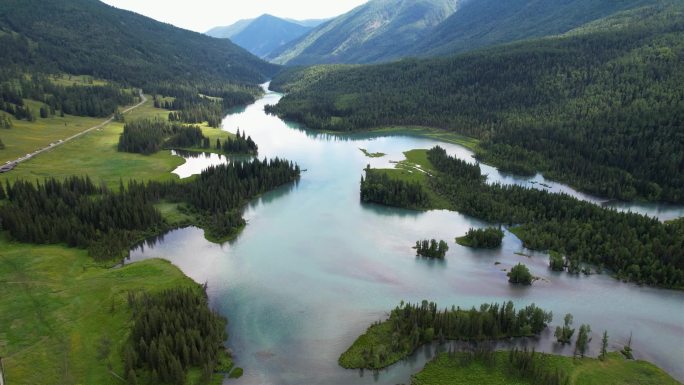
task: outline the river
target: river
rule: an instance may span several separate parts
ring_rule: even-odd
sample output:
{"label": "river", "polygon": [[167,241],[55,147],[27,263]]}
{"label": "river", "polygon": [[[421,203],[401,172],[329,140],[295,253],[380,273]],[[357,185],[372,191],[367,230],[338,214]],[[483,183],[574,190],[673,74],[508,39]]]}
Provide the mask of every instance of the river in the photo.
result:
{"label": "river", "polygon": [[[193,228],[172,231],[159,240],[131,251],[131,261],[157,257],[170,260],[199,283],[207,282],[211,305],[229,318],[229,346],[236,354],[236,363],[245,369],[245,375],[231,384],[386,384],[409,383],[411,374],[418,372],[433,353],[433,348],[420,349],[412,358],[377,373],[340,369],[337,358],[372,322],[385,318],[386,312],[403,300],[415,302],[429,298],[443,307],[456,304],[462,307],[512,300],[520,307],[532,303],[554,312],[554,328],[567,312],[573,313],[577,328],[581,322],[593,326],[593,355],[598,350],[603,329],[609,332],[611,350],[620,349],[632,333],[636,357],[654,362],[680,380],[684,380],[684,292],[656,289],[620,282],[606,275],[579,276],[550,272],[547,255],[524,249],[519,240],[507,231],[500,250],[473,250],[456,245],[452,240],[472,227],[485,227],[486,223],[452,211],[418,212],[359,203],[359,182],[364,166],[391,167],[391,161],[403,160],[403,151],[440,145],[461,158],[471,159],[472,154],[463,147],[414,136],[396,135],[378,137],[368,134],[345,137],[317,134],[263,113],[264,105],[277,103],[280,94],[269,92],[261,100],[224,118],[223,129],[245,131],[258,143],[260,157],[281,157],[297,162],[304,171],[300,182],[275,190],[251,202],[244,211],[248,226],[235,241],[219,246],[205,240],[201,229]],[[482,164],[483,173],[488,174],[490,182],[515,183],[563,192],[600,204],[605,201],[575,191],[566,186],[545,180],[542,176],[518,179]],[[444,262],[416,259],[413,244],[424,237],[448,240],[451,247]],[[621,204],[616,208],[644,213],[666,220],[684,215],[684,206]],[[509,286],[504,270],[519,262],[526,263],[534,275],[544,278],[528,288]],[[194,158],[175,172],[183,178],[198,172],[207,165],[228,162],[228,158],[208,155]],[[570,354],[571,348],[556,347],[550,329],[541,338],[525,341],[540,350]],[[388,154],[381,158],[367,158],[358,148]]]}

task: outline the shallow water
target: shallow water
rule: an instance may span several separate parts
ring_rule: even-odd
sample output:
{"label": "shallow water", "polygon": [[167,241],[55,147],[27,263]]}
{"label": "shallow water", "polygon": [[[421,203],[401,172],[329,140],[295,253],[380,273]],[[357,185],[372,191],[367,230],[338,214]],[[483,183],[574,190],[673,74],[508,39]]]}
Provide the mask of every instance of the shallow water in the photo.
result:
{"label": "shallow water", "polygon": [[[603,275],[577,277],[548,271],[548,256],[523,249],[519,240],[507,232],[501,249],[484,251],[465,248],[453,243],[454,237],[464,234],[469,228],[487,226],[482,221],[449,211],[418,212],[359,203],[358,185],[364,166],[387,167],[403,158],[402,152],[416,148],[429,148],[439,143],[435,140],[401,135],[375,138],[366,134],[346,138],[312,133],[263,113],[263,105],[276,103],[280,95],[269,93],[264,99],[224,119],[225,130],[245,130],[259,145],[260,157],[283,157],[297,162],[306,171],[299,182],[267,194],[252,202],[244,212],[249,225],[234,242],[220,246],[206,242],[200,229],[190,228],[170,232],[155,244],[132,250],[131,260],[158,257],[169,259],[197,282],[207,282],[211,304],[229,318],[229,345],[236,353],[238,365],[245,368],[245,376],[232,384],[386,384],[407,383],[433,353],[433,347],[419,350],[413,357],[377,374],[343,369],[336,364],[339,356],[370,323],[385,317],[387,311],[403,300],[414,302],[429,298],[442,306],[459,305],[464,307],[512,299],[519,307],[534,303],[554,312],[556,326],[567,312],[574,314],[576,324],[589,323],[594,331],[593,349],[597,350],[602,330],[608,330],[612,348],[617,349],[634,333],[633,344],[637,357],[653,361],[681,380],[684,376],[684,293],[625,284]],[[423,237],[448,240],[451,247],[444,262],[416,259],[412,245]],[[534,274],[544,279],[525,289],[508,285],[504,270],[518,262],[525,262]],[[539,339],[524,341],[540,350],[570,353],[570,348],[558,350],[549,331]],[[504,175],[490,167],[482,166],[490,181],[529,184],[530,179]],[[588,200],[593,199],[537,176],[537,180],[551,186],[552,190],[566,192]],[[462,147],[442,143],[449,153],[469,160],[472,154]],[[366,158],[358,148],[389,154],[382,158]],[[683,215],[682,207],[668,209],[669,215]]]}

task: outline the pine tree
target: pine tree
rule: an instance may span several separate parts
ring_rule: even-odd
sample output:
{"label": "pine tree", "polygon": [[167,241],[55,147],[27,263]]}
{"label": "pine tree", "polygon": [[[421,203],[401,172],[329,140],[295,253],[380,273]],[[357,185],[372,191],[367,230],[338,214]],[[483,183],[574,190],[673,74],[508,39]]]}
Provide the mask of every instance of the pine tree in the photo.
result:
{"label": "pine tree", "polygon": [[602,339],[601,352],[599,358],[604,361],[607,357],[608,340],[608,336],[607,331],[604,331],[604,333]]}

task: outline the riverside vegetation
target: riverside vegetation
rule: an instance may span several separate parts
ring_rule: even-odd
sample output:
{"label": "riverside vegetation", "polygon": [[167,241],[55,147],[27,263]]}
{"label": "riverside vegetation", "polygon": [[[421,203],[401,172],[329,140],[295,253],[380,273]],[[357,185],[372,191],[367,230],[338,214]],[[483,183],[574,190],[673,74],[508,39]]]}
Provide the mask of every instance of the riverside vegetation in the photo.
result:
{"label": "riverside vegetation", "polygon": [[433,302],[424,301],[419,304],[402,303],[391,311],[389,318],[368,328],[339,359],[340,365],[346,368],[355,368],[378,369],[386,367],[410,355],[420,346],[434,341],[459,340],[467,341],[490,340],[513,337],[533,336],[539,334],[552,320],[552,314],[532,305],[516,310],[512,302],[500,304],[483,304],[478,309],[474,307],[469,310],[453,307],[449,309],[439,310],[437,304]]}
{"label": "riverside vegetation", "polygon": [[484,229],[469,229],[465,236],[456,238],[456,242],[461,245],[464,246],[476,248],[495,248],[500,246],[504,235],[503,231],[499,228],[488,227]]}
{"label": "riverside vegetation", "polygon": [[[570,265],[577,266],[588,263],[611,269],[618,278],[635,282],[665,287],[680,288],[684,286],[684,221],[680,220],[667,223],[662,223],[655,219],[632,213],[621,213],[594,205],[565,195],[516,186],[488,185],[481,173],[479,167],[450,156],[439,146],[426,152],[425,164],[421,165],[424,170],[430,171],[431,176],[423,175],[417,179],[404,180],[396,173],[368,169],[361,185],[361,196],[365,201],[411,208],[447,208],[491,222],[518,225],[510,230],[521,238],[527,247],[539,250],[550,250],[563,254]],[[439,203],[430,198],[432,194],[439,197]]]}
{"label": "riverside vegetation", "polygon": [[664,2],[658,5],[628,11],[585,26],[562,36],[524,42],[449,57],[419,60],[411,59],[371,66],[318,66],[285,70],[273,79],[272,88],[288,93],[276,106],[270,106],[269,111],[315,129],[344,132],[394,126],[430,126],[465,134],[482,140],[476,151],[479,158],[511,172],[527,175],[539,170],[549,177],[601,196],[626,200],[642,199],[655,201],[684,202],[684,177],[681,171],[684,143],[681,134],[684,64],[678,58],[684,48],[684,30],[681,23],[684,8],[680,2]]}

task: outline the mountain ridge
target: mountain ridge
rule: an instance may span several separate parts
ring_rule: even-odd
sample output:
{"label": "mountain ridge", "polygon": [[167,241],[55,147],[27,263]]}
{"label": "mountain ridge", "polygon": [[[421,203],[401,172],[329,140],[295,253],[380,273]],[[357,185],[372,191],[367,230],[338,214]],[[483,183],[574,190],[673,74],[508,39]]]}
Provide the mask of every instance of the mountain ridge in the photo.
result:
{"label": "mountain ridge", "polygon": [[366,64],[392,61],[408,57],[441,56],[511,42],[561,34],[587,23],[623,11],[641,6],[658,4],[661,0],[607,0],[598,2],[593,0],[512,0],[508,1],[490,0],[425,0],[412,2],[399,0],[373,0],[316,28],[307,34],[264,57],[274,63],[290,65],[335,64]]}

